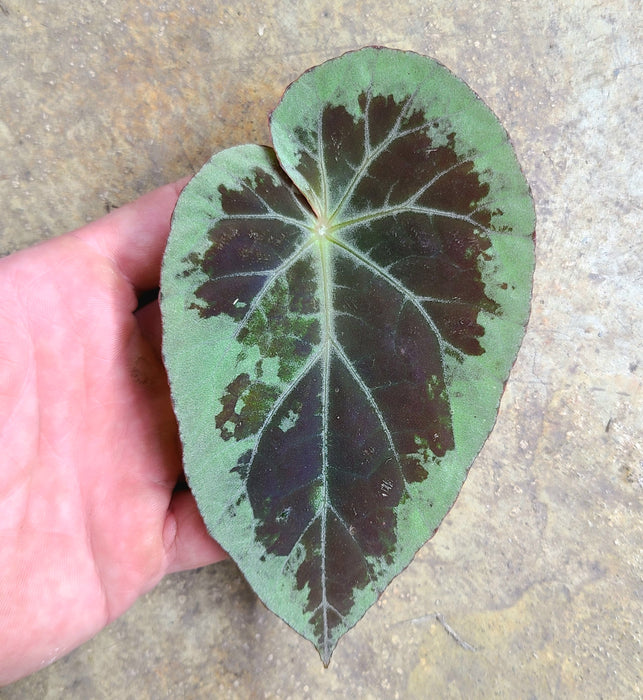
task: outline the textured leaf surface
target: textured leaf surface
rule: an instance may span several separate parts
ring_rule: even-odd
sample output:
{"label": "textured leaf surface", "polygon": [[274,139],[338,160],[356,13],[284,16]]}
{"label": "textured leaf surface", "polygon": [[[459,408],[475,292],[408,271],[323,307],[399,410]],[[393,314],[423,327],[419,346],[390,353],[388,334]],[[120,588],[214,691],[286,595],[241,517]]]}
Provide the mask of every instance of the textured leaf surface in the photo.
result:
{"label": "textured leaf surface", "polygon": [[528,314],[533,266],[534,213],[529,191],[502,126],[471,90],[443,67],[425,56],[371,47],[342,56],[305,73],[290,86],[270,119],[275,150],[247,144],[219,153],[189,183],[177,204],[162,273],[164,352],[183,443],[185,469],[210,533],[228,550],[264,603],[318,647],[326,664],[340,636],[357,621],[432,534],[454,502],[471,463],[493,426],[504,384],[520,344]]}

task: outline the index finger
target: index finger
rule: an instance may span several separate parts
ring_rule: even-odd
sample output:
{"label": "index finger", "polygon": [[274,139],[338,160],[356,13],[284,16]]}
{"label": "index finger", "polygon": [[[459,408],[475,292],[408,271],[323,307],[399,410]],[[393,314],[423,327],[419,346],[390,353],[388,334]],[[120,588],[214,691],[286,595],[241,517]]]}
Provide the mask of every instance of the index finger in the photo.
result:
{"label": "index finger", "polygon": [[159,283],[161,262],[170,228],[171,216],[179,195],[191,177],[185,177],[177,181],[163,186],[146,194],[134,201],[114,210],[104,217],[89,224],[69,234],[84,241],[102,255],[113,261],[116,267],[138,292],[155,288]]}

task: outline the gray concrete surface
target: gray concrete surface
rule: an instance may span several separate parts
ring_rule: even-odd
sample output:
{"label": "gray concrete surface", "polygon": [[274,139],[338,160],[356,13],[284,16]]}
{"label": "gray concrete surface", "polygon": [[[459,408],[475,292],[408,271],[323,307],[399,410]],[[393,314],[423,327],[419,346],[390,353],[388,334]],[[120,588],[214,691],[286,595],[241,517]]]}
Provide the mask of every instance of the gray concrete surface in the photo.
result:
{"label": "gray concrete surface", "polygon": [[[445,63],[483,97],[508,128],[534,194],[538,218],[537,264],[532,315],[527,335],[504,397],[497,426],[473,468],[458,501],[433,540],[338,647],[326,671],[312,647],[261,606],[231,562],[168,578],[101,634],[63,660],[1,691],[2,699],[109,698],[626,698],[641,697],[643,428],[643,259],[641,152],[641,2],[570,0],[379,3],[369,0],[235,2],[110,0],[0,0],[0,252],[6,253],[86,222],[154,187],[198,168],[214,151],[240,142],[268,142],[267,115],[288,83],[308,67],[348,49],[374,43],[420,51]],[[433,615],[436,611],[475,651],[460,647]]]}

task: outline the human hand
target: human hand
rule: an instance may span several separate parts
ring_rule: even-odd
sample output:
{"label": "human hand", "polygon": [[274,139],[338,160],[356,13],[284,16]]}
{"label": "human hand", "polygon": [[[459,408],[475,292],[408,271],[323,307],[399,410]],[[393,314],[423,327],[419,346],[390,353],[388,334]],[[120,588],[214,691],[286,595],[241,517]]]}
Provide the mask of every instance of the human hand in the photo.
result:
{"label": "human hand", "polygon": [[156,288],[173,208],[185,180],[161,188],[87,226],[0,260],[0,583],[0,685],[9,683],[67,654],[125,611],[140,595],[154,587],[166,573],[197,567],[222,559],[226,555],[208,535],[189,490],[174,489],[182,475],[180,445],[160,350],[160,317],[157,302],[136,311],[140,293]]}

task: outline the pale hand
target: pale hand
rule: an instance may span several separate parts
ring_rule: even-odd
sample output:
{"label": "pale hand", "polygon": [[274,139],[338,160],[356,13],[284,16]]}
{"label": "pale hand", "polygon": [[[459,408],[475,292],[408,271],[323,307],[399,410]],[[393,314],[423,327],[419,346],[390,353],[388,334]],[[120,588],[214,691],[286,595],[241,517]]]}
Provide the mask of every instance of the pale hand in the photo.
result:
{"label": "pale hand", "polygon": [[85,227],[0,260],[0,604],[0,685],[9,683],[55,660],[97,633],[170,572],[200,566],[222,559],[225,555],[207,533],[189,491],[174,489],[182,474],[179,440],[160,352],[160,319],[156,302],[136,312],[140,292],[156,288],[172,210],[184,181],[163,187]]}

